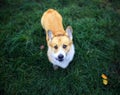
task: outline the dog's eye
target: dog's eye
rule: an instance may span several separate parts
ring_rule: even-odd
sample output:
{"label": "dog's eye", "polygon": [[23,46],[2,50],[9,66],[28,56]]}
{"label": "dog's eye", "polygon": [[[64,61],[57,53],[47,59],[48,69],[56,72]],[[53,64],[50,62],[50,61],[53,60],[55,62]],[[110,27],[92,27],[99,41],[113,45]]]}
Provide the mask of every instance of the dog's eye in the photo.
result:
{"label": "dog's eye", "polygon": [[68,45],[63,45],[64,50],[67,46]]}
{"label": "dog's eye", "polygon": [[58,46],[56,45],[53,47],[56,49],[58,49]]}

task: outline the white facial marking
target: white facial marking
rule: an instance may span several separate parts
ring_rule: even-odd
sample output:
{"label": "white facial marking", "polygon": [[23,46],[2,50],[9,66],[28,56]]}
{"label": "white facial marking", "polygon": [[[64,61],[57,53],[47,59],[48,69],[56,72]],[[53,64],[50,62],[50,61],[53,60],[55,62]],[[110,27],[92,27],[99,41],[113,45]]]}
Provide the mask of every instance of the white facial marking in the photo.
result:
{"label": "white facial marking", "polygon": [[57,59],[60,54],[63,55],[64,59],[66,56],[66,55],[63,49],[62,48],[61,46],[59,50],[55,55],[54,53],[55,57],[55,59],[56,57]]}

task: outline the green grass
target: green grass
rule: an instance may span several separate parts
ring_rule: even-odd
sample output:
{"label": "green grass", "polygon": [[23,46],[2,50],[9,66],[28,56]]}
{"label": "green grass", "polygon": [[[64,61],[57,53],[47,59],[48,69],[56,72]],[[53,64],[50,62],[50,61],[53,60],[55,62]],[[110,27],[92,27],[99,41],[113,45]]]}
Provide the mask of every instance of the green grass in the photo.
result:
{"label": "green grass", "polygon": [[[58,0],[2,0],[0,6],[1,4],[0,11],[0,95],[118,95],[120,88],[120,5],[119,7],[120,1],[118,0]],[[47,47],[45,39],[45,35],[40,22],[41,17],[44,11],[49,8],[53,8],[59,11],[63,18],[63,24],[65,28],[70,24],[73,28],[74,32],[73,33],[75,48],[76,53],[74,59],[68,67],[67,69],[58,69],[57,71],[53,71],[52,64],[48,61],[46,51],[47,53]],[[103,73],[108,76],[108,85],[105,86],[102,82],[101,74]],[[42,51],[40,48],[41,45],[44,45],[45,47]]]}

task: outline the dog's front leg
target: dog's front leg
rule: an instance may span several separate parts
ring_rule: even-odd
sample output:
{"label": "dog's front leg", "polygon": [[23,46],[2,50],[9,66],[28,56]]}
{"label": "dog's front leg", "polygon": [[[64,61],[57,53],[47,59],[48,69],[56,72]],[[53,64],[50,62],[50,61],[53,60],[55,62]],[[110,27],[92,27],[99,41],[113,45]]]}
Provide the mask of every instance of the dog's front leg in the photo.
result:
{"label": "dog's front leg", "polygon": [[53,65],[53,69],[56,70],[59,68],[57,65]]}

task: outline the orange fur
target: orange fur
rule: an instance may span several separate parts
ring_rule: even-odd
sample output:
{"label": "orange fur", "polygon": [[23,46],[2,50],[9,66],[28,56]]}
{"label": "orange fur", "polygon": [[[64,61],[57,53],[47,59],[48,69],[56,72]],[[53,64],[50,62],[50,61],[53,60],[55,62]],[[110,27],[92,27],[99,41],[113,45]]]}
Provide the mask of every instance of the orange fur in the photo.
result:
{"label": "orange fur", "polygon": [[48,9],[43,15],[41,19],[41,23],[46,32],[48,32],[48,30],[51,30],[54,36],[59,35],[64,35],[65,33],[62,23],[62,17],[61,16],[56,10],[52,9]]}

